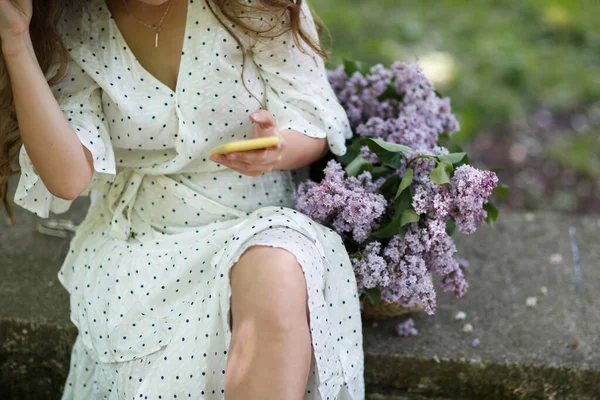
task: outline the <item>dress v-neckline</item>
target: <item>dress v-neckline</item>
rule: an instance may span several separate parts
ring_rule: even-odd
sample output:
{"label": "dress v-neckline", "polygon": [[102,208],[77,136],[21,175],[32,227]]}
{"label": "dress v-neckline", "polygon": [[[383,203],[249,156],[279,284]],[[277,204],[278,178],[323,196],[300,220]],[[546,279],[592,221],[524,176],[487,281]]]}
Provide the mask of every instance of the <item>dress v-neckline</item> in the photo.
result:
{"label": "dress v-neckline", "polygon": [[192,8],[193,1],[184,0],[187,4],[184,31],[181,54],[178,69],[175,90],[174,90],[147,70],[139,61],[131,49],[122,33],[105,0],[99,0],[102,6],[101,9],[105,10],[105,15],[108,19],[111,30],[115,32],[115,36],[122,46],[123,46],[124,50],[133,61],[137,67],[141,70],[148,80],[152,81],[157,87],[160,87],[167,91],[173,98],[179,93],[182,82],[182,74],[186,48],[189,36],[188,31],[190,27],[190,20],[192,12],[191,8]]}

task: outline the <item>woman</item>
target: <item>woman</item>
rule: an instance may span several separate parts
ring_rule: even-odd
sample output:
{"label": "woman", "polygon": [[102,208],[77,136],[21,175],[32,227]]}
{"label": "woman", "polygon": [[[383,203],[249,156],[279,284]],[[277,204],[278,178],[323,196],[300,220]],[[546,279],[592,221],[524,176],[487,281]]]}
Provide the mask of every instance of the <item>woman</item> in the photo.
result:
{"label": "woman", "polygon": [[[345,139],[351,135],[347,118],[328,83],[315,24],[306,1],[274,0],[234,2],[215,0],[95,0],[75,2],[36,2],[33,10],[31,0],[0,0],[0,34],[10,90],[3,101],[9,116],[2,125],[3,176],[11,174],[8,161],[16,156],[15,146],[23,142],[18,155],[22,173],[14,201],[43,218],[66,211],[75,197],[89,194],[92,205],[70,244],[70,251],[57,275],[71,297],[71,319],[79,330],[62,399],[170,399],[174,398],[251,399],[364,399],[362,340],[359,305],[353,271],[339,235],[291,209],[295,171],[321,158],[329,147],[336,155],[345,153]],[[282,144],[266,149],[210,157],[210,149],[231,140],[278,135]]]}

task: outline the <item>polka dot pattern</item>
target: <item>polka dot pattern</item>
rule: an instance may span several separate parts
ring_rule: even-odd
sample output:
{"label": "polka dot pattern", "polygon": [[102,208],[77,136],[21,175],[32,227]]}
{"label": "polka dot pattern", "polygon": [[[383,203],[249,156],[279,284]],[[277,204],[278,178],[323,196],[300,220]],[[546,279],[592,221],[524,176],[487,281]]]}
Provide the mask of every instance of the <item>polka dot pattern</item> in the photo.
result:
{"label": "polka dot pattern", "polygon": [[[306,177],[306,169],[295,171],[274,171],[257,178],[241,175],[207,159],[210,149],[218,144],[245,138],[250,129],[248,115],[261,107],[242,85],[242,54],[236,43],[201,0],[188,0],[188,13],[180,74],[175,92],[143,70],[124,41],[103,0],[89,0],[86,10],[69,10],[63,22],[63,38],[72,57],[65,79],[51,89],[82,143],[94,156],[94,177],[83,195],[90,195],[90,209],[73,238],[57,277],[70,294],[71,320],[79,329],[63,399],[223,399],[227,354],[231,337],[227,320],[231,290],[227,274],[246,248],[259,244],[283,248],[294,254],[302,266],[308,289],[313,358],[305,399],[364,399],[362,336],[359,303],[351,264],[339,235],[292,208],[297,179]],[[347,115],[334,98],[322,61],[309,51],[298,50],[289,33],[275,39],[259,39],[241,36],[249,51],[244,78],[250,91],[263,101],[281,126],[315,137],[326,137],[334,154],[345,153],[344,140],[350,133]],[[68,210],[71,202],[52,196],[42,183],[23,146],[19,155],[22,171],[14,202],[44,218]],[[314,23],[303,6],[305,24],[314,35]]]}

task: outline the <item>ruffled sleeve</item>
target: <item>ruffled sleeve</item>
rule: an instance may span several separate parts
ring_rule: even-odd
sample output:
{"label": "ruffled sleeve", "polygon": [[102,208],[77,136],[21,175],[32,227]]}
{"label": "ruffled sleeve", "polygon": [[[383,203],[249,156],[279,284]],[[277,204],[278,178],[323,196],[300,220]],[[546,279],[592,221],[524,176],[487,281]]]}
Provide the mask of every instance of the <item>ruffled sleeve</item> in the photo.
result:
{"label": "ruffled sleeve", "polygon": [[[289,26],[289,17],[285,17],[272,31],[251,42],[251,54],[265,85],[265,108],[275,116],[280,129],[292,129],[312,137],[327,138],[331,151],[337,155],[343,155],[346,151],[345,140],[350,138],[352,134],[347,114],[339,102],[329,82],[323,59],[303,41],[301,50],[296,44]],[[318,41],[318,32],[306,0],[301,5],[301,23],[304,30],[314,39]],[[269,24],[266,17],[261,19],[262,30]],[[284,33],[276,37],[272,37],[281,28]]]}
{"label": "ruffled sleeve", "polygon": [[[116,172],[114,155],[106,122],[102,111],[101,90],[98,84],[84,71],[75,62],[71,61],[65,78],[51,88],[61,109],[65,113],[81,142],[91,153],[93,157],[94,174],[91,183],[81,195],[88,195],[93,183],[97,181],[109,182],[114,179]],[[14,200],[16,204],[43,218],[47,218],[50,212],[58,214],[66,212],[72,204],[72,200],[66,200],[52,195],[45,186],[36,171],[26,151],[25,146],[21,146],[19,157],[21,174],[15,194]],[[47,78],[52,77],[58,68],[57,63],[47,72]]]}

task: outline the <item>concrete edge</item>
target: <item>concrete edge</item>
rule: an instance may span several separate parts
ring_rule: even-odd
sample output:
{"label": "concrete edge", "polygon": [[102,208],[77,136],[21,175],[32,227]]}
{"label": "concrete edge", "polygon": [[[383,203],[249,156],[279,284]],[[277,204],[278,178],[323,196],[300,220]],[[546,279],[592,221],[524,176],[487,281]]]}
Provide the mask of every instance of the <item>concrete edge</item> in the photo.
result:
{"label": "concrete edge", "polygon": [[0,388],[2,388],[2,399],[7,400],[13,399],[18,400],[60,399],[69,366],[71,349],[77,334],[77,329],[73,326],[44,323],[37,323],[16,319],[0,319]]}
{"label": "concrete edge", "polygon": [[[600,370],[582,368],[572,369],[549,366],[488,363],[466,360],[439,360],[390,354],[386,355],[366,353],[365,358],[365,376],[367,387],[368,399],[439,399],[443,398],[478,399],[530,399],[595,400],[600,398]],[[68,371],[71,348],[78,331],[74,325],[37,323],[19,319],[0,319],[0,384],[3,399],[36,400],[41,399],[59,399]]]}
{"label": "concrete edge", "polygon": [[466,399],[484,399],[488,400],[501,399],[596,400],[600,398],[600,371],[584,368],[569,368],[539,365],[504,364],[465,360],[440,360],[394,355],[376,355],[366,353],[365,358],[365,376],[368,392],[390,394],[402,393],[426,396],[439,396]]}

